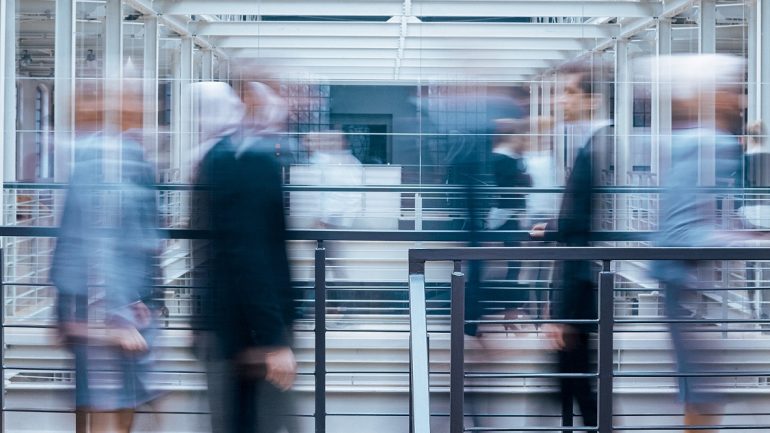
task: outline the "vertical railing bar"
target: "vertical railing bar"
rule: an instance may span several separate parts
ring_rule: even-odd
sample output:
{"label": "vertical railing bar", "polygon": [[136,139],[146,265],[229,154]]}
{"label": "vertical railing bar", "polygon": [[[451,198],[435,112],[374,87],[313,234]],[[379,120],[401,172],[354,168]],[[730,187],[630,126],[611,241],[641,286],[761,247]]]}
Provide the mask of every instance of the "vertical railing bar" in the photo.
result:
{"label": "vertical railing bar", "polygon": [[410,433],[430,433],[430,400],[429,377],[429,357],[427,343],[427,332],[425,286],[425,273],[417,273],[409,275],[410,330]]}
{"label": "vertical railing bar", "polygon": [[613,351],[614,313],[613,309],[614,299],[614,284],[615,276],[610,267],[610,261],[605,260],[600,274],[598,291],[599,295],[599,328],[598,332],[599,356],[598,365],[599,373],[598,396],[598,433],[613,433]]}
{"label": "vertical railing bar", "polygon": [[453,272],[451,279],[451,311],[450,316],[451,320],[450,361],[450,433],[463,433],[464,429],[464,346],[465,278],[464,274],[460,272]]}
{"label": "vertical railing bar", "polygon": [[315,433],[325,433],[326,429],[326,321],[326,251],[322,240],[318,240],[315,252],[315,370]]}

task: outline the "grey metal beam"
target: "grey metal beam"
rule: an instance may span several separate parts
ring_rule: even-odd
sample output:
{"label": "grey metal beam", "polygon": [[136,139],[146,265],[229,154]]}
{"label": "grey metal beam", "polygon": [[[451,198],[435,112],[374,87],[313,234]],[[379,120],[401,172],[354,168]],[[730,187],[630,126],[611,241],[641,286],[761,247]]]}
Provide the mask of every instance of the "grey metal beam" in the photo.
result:
{"label": "grey metal beam", "polygon": [[[661,2],[627,2],[612,0],[540,0],[536,2],[526,1],[499,1],[481,0],[470,2],[455,2],[424,0],[413,0],[413,16],[450,17],[458,16],[467,17],[546,17],[550,16],[577,17],[611,16],[616,17],[649,17],[658,15],[662,7]],[[299,14],[317,16],[395,16],[403,14],[398,1],[374,0],[351,2],[331,2],[323,0],[301,0],[288,2],[279,0],[263,0],[256,2],[252,0],[232,0],[220,2],[214,2],[207,0],[184,0],[168,4],[163,12],[169,15],[210,14],[245,15],[294,16]]]}
{"label": "grey metal beam", "polygon": [[54,108],[54,139],[55,147],[54,180],[58,182],[64,182],[68,180],[70,164],[72,157],[72,143],[74,128],[74,95],[75,59],[75,2],[68,0],[56,0],[56,8],[55,63]]}
{"label": "grey metal beam", "polygon": [[[580,24],[499,23],[452,23],[418,22],[409,24],[407,35],[422,38],[438,37],[443,38],[484,38],[505,39],[528,38],[586,39],[612,38],[618,35],[618,26],[609,24],[596,25]],[[198,22],[191,25],[193,34],[199,36],[242,36],[258,38],[274,36],[317,37],[358,37],[364,35],[368,37],[398,37],[400,29],[399,23],[365,22],[293,22],[263,21],[261,22]]]}

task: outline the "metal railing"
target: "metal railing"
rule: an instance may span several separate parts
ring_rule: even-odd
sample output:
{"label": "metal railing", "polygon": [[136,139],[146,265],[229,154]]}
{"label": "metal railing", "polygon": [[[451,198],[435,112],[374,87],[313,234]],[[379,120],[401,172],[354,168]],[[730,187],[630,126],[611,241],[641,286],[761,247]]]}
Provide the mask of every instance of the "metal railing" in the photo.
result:
{"label": "metal railing", "polygon": [[[601,433],[610,433],[617,429],[650,431],[679,429],[683,426],[670,425],[614,426],[613,397],[613,380],[617,377],[673,377],[676,373],[648,372],[616,372],[613,368],[613,339],[616,324],[674,323],[770,323],[770,320],[747,320],[735,319],[719,320],[654,318],[616,319],[614,311],[615,272],[611,271],[613,262],[651,260],[737,260],[762,261],[770,259],[770,248],[613,248],[581,247],[548,248],[537,247],[533,248],[474,248],[410,249],[409,256],[410,327],[410,382],[414,386],[410,391],[410,428],[413,433],[431,432],[431,427],[428,332],[426,327],[425,300],[425,267],[427,262],[454,262],[451,279],[450,350],[450,386],[449,433],[461,433],[467,431],[541,431],[557,429],[564,431],[597,431]],[[465,380],[470,377],[501,377],[501,375],[465,374],[465,343],[464,328],[466,323],[499,323],[522,322],[518,320],[465,321],[465,275],[461,270],[463,261],[505,261],[509,260],[584,260],[601,262],[602,268],[598,280],[598,317],[594,320],[531,320],[532,323],[595,324],[598,329],[597,373],[586,375],[598,379],[598,426],[572,427],[572,408],[563,408],[562,427],[539,426],[502,428],[465,428]],[[770,429],[770,425],[720,425],[690,427],[696,429],[751,430]],[[767,376],[770,372],[743,372],[705,373],[715,376]],[[526,373],[517,375],[521,377],[566,377],[575,375],[540,373]]]}

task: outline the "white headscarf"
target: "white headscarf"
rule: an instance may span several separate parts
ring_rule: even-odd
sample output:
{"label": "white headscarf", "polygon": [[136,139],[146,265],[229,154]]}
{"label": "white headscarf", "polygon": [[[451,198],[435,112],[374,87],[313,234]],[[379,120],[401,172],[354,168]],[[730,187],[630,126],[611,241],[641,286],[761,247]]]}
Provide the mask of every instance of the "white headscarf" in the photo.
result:
{"label": "white headscarf", "polygon": [[241,127],[245,111],[245,107],[233,89],[227,83],[210,81],[193,83],[192,87],[196,117],[199,135],[198,158],[202,158],[213,146],[223,138],[236,132]]}

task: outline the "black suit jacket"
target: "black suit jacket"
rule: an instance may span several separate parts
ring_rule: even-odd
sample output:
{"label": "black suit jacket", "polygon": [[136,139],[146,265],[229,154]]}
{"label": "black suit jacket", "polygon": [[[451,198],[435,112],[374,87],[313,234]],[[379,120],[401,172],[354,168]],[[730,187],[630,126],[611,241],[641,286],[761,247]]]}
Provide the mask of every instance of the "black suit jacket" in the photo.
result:
{"label": "black suit jacket", "polygon": [[[602,169],[609,169],[609,160],[614,147],[614,131],[612,127],[605,127],[596,132],[579,151],[574,162],[572,170],[567,180],[561,205],[558,220],[548,224],[547,230],[552,231],[549,239],[557,241],[564,246],[591,246],[594,221],[597,213],[595,187],[600,186]],[[597,270],[591,261],[565,261],[557,265],[554,275],[554,283],[555,294],[552,304],[552,317],[558,319],[597,319],[597,305],[596,290]],[[580,328],[592,328],[590,324]]]}
{"label": "black suit jacket", "polygon": [[289,346],[291,324],[295,317],[295,295],[291,283],[286,247],[287,234],[284,216],[283,193],[280,165],[271,154],[257,150],[259,146],[240,147],[229,138],[225,138],[214,146],[204,157],[199,167],[198,180],[201,190],[196,201],[210,232],[210,240],[206,248],[210,293],[203,300],[206,323],[218,339],[225,356],[230,357],[249,347]]}

